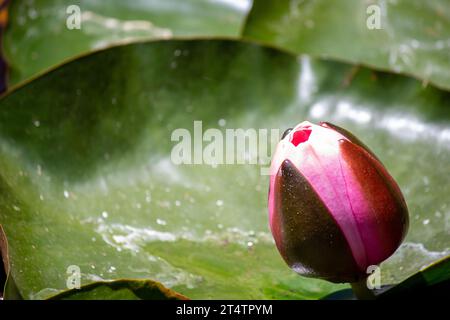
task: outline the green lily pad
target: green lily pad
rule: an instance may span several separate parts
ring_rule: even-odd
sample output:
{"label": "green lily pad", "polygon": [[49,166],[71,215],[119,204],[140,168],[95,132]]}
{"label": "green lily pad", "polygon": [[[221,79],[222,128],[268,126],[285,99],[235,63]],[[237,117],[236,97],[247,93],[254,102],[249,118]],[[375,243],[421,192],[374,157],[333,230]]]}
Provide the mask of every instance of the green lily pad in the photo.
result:
{"label": "green lily pad", "polygon": [[[390,285],[384,286],[378,289],[374,289],[375,298],[377,299],[417,298],[420,297],[426,298],[435,297],[441,297],[447,295],[450,288],[450,256],[448,256],[440,260],[439,260],[424,268],[410,277],[394,286]],[[332,293],[322,299],[331,300],[342,300],[357,299],[351,289],[344,289]]]}
{"label": "green lily pad", "polygon": [[23,300],[23,298],[12,277],[8,277],[6,280],[3,290],[3,298],[6,300]]}
{"label": "green lily pad", "polygon": [[[287,1],[267,0],[255,0],[244,30],[244,37],[264,42],[297,53],[305,53],[317,56],[325,56],[402,73],[410,74],[421,79],[425,82],[431,82],[442,88],[450,89],[450,75],[448,71],[450,67],[450,4],[444,0],[425,1],[419,0],[401,0],[391,1],[373,0],[369,1],[351,0],[330,1],[326,0]],[[380,17],[378,26],[376,20],[378,12]]]}
{"label": "green lily pad", "polygon": [[[72,265],[80,266],[82,284],[106,280],[126,278],[152,279],[191,298],[283,298],[288,299],[319,298],[346,286],[298,276],[285,265],[276,250],[268,228],[267,215],[268,176],[264,174],[270,160],[270,152],[264,156],[264,148],[258,149],[260,164],[186,164],[176,165],[171,154],[178,142],[171,139],[176,129],[188,129],[198,149],[199,139],[194,137],[194,121],[202,121],[203,131],[214,127],[225,135],[225,130],[241,128],[260,134],[260,146],[265,145],[264,130],[283,130],[303,120],[329,121],[348,129],[363,140],[378,156],[398,181],[408,202],[411,216],[410,231],[404,245],[382,267],[383,283],[400,282],[426,265],[449,254],[448,231],[449,227],[448,173],[450,169],[450,93],[403,76],[378,72],[341,63],[296,56],[250,43],[220,40],[176,41],[172,40],[125,45],[94,53],[68,63],[9,93],[0,102],[0,221],[8,238],[11,274],[22,296],[27,299],[47,298],[66,289],[67,268]],[[256,160],[256,154],[242,150],[233,159]],[[271,145],[276,144],[279,135],[275,134]]]}
{"label": "green lily pad", "polygon": [[[108,46],[120,42],[128,42],[143,39],[164,39],[176,37],[199,37],[222,36],[237,37],[240,33],[243,21],[250,7],[250,0],[229,1],[225,0],[148,0],[134,1],[112,0],[107,1],[95,0],[23,0],[21,1],[11,1],[9,8],[9,26],[3,38],[3,49],[10,67],[9,86],[14,85],[70,58],[79,54]],[[69,29],[66,22],[72,28],[76,11],[69,6],[76,5],[80,8],[80,29]]]}
{"label": "green lily pad", "polygon": [[409,297],[419,297],[417,296],[426,297],[435,296],[439,295],[443,296],[448,294],[448,290],[450,290],[450,257],[443,258],[445,259],[440,260],[425,268],[396,286],[381,294],[379,298],[384,298]]}
{"label": "green lily pad", "polygon": [[187,298],[167,288],[156,282],[148,280],[118,280],[114,281],[108,281],[96,282],[82,287],[78,289],[72,289],[51,297],[50,300],[103,300],[107,299],[112,300],[187,300]]}

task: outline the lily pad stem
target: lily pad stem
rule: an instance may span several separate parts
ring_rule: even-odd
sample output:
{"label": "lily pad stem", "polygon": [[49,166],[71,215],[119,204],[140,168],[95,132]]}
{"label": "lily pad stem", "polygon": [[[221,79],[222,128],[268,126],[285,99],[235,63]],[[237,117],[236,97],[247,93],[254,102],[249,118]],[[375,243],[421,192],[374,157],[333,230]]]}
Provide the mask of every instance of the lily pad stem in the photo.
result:
{"label": "lily pad stem", "polygon": [[377,297],[376,296],[373,290],[369,289],[367,285],[367,278],[368,277],[364,278],[358,282],[351,283],[351,285],[353,292],[355,296],[358,300],[373,300]]}

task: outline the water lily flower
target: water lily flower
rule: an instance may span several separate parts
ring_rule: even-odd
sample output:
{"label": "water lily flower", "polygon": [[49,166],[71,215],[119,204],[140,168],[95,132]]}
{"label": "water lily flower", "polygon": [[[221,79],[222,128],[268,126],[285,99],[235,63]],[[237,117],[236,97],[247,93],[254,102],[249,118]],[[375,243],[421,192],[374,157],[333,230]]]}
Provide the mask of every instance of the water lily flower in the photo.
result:
{"label": "water lily flower", "polygon": [[400,245],[406,234],[408,226],[408,215],[407,206],[399,187],[377,157],[359,140],[352,134],[344,129],[329,123],[313,124],[305,121],[285,133],[278,145],[272,160],[268,206],[270,227],[278,250],[286,262],[293,270],[302,275],[324,279],[334,282],[356,282],[367,277],[367,267],[380,263],[391,255]]}

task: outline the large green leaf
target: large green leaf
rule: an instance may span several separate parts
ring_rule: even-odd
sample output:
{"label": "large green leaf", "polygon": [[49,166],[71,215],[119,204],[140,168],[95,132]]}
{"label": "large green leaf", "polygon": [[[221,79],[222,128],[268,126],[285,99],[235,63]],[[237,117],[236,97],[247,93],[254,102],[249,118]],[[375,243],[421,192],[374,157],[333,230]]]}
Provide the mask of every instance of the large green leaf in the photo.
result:
{"label": "large green leaf", "polygon": [[[3,49],[10,66],[10,75],[9,84],[13,85],[65,60],[78,54],[119,42],[126,42],[154,38],[227,36],[236,37],[240,34],[242,24],[250,5],[250,0],[140,0],[136,1],[112,0],[21,0],[11,2],[9,10],[10,22],[4,38]],[[73,11],[66,9],[72,5],[78,5],[81,11],[81,29],[69,29],[66,24],[67,19],[72,16]]]}
{"label": "large green leaf", "polygon": [[[82,284],[103,279],[134,278],[154,279],[191,298],[319,298],[344,286],[296,276],[283,262],[276,250],[267,226],[267,199],[268,177],[261,174],[261,167],[256,165],[175,165],[171,160],[171,152],[176,143],[171,141],[171,134],[178,128],[186,128],[192,133],[194,120],[202,120],[203,130],[208,128],[279,129],[283,130],[305,119],[331,121],[352,131],[371,147],[398,181],[408,202],[411,214],[410,231],[405,243],[392,258],[381,266],[384,283],[399,282],[434,260],[449,254],[448,232],[449,226],[448,175],[450,168],[450,94],[406,77],[376,72],[339,63],[295,56],[249,43],[218,41],[161,41],[122,46],[95,53],[71,62],[9,93],[0,103],[0,221],[9,239],[11,274],[24,298],[45,298],[65,289],[68,265],[78,265],[82,271]],[[270,157],[260,157],[264,168]]]}
{"label": "large green leaf", "polygon": [[[374,298],[378,299],[419,298],[430,298],[447,296],[450,289],[450,255],[425,267],[410,277],[394,286],[392,285],[387,285],[378,289],[374,289]],[[351,289],[344,289],[332,293],[322,299],[333,300],[342,300],[357,299]]]}
{"label": "large green leaf", "polygon": [[413,297],[424,297],[449,295],[447,294],[450,289],[450,256],[438,261],[415,274],[401,283],[380,295],[380,298]]}
{"label": "large green leaf", "polygon": [[[285,1],[271,0],[255,0],[244,31],[244,37],[254,39],[299,53],[308,53],[313,55],[333,57],[342,60],[374,66],[383,69],[410,74],[444,88],[450,88],[450,8],[450,3],[446,0],[425,1],[421,0],[397,0],[393,1],[375,0],[366,1],[356,0],[289,0]],[[376,12],[380,13],[380,29],[370,29],[367,23],[372,28]],[[379,7],[368,7],[375,5]]]}

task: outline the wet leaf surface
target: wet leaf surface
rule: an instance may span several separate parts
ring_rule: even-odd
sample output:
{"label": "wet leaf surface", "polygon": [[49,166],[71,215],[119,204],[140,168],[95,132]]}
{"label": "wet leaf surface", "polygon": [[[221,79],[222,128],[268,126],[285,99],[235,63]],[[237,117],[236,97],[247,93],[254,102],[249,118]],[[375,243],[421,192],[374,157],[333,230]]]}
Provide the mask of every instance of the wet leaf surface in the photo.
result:
{"label": "wet leaf surface", "polygon": [[[450,287],[450,255],[445,258],[441,259],[422,269],[410,277],[394,286],[390,285],[385,285],[378,289],[373,289],[377,299],[404,299],[431,298],[441,298],[447,294]],[[336,291],[325,297],[322,299],[329,300],[352,300],[357,299],[350,288]]]}
{"label": "wet leaf surface", "polygon": [[[218,41],[160,41],[122,46],[91,54],[69,63],[13,91],[0,101],[0,219],[9,241],[11,273],[22,296],[27,299],[47,298],[65,290],[68,265],[80,266],[82,284],[103,280],[127,278],[152,279],[191,298],[288,298],[292,299],[319,298],[346,287],[298,276],[283,263],[274,246],[267,222],[267,198],[268,176],[260,174],[270,161],[270,153],[260,157],[261,165],[175,165],[170,153],[178,142],[170,140],[175,129],[186,128],[191,135],[193,148],[201,142],[201,135],[194,137],[194,121],[201,119],[204,133],[208,128],[216,128],[225,136],[225,129],[253,129],[256,134],[272,129],[280,130],[271,144],[275,145],[283,131],[303,120],[329,121],[350,130],[373,150],[399,182],[410,208],[410,230],[405,243],[382,267],[382,283],[397,283],[434,261],[449,254],[449,226],[448,173],[450,169],[450,94],[407,77],[379,72],[335,62],[295,56],[249,43]],[[238,155],[255,160],[254,153]]]}
{"label": "wet leaf surface", "polygon": [[244,31],[244,37],[264,42],[298,53],[306,53],[315,56],[325,56],[384,69],[413,75],[427,82],[432,82],[440,87],[450,89],[450,76],[448,71],[450,67],[450,4],[444,0],[427,1],[415,0],[375,1],[342,0],[338,1],[318,0],[297,1],[255,0]]}
{"label": "wet leaf surface", "polygon": [[[9,11],[10,15],[9,27],[6,32],[3,42],[3,48],[10,66],[9,86],[34,76],[49,68],[77,55],[120,42],[127,42],[145,39],[166,39],[174,37],[199,37],[222,36],[237,37],[240,33],[243,21],[250,6],[250,0],[166,0],[162,1],[152,0],[134,1],[112,0],[83,0],[74,2],[70,0],[23,0],[11,2]],[[80,11],[80,29],[74,28],[78,11],[69,6],[77,5]]]}
{"label": "wet leaf surface", "polygon": [[436,262],[412,276],[396,286],[385,292],[379,298],[388,299],[403,297],[414,298],[421,297],[425,298],[436,297],[436,298],[445,296],[450,288],[450,258],[449,256]]}

